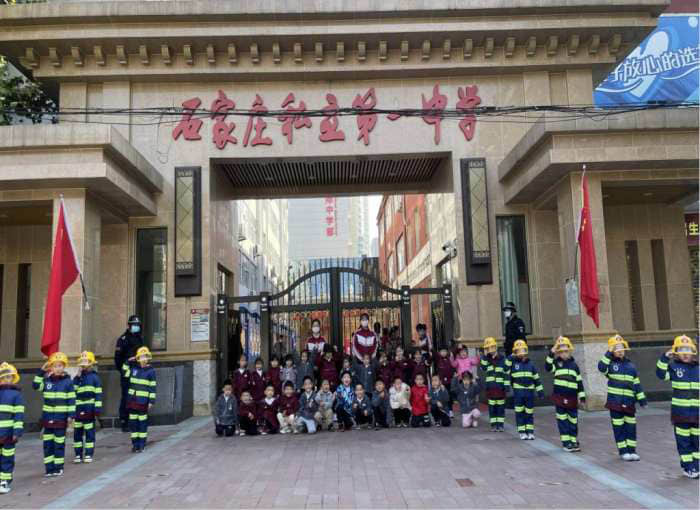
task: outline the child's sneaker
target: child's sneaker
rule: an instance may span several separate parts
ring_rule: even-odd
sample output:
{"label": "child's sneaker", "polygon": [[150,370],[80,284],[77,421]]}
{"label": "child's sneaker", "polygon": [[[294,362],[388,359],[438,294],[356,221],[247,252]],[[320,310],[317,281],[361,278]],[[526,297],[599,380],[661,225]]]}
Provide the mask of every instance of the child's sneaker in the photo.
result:
{"label": "child's sneaker", "polygon": [[454,414],[452,410],[450,410],[449,409],[448,414],[451,419],[454,418]]}
{"label": "child's sneaker", "polygon": [[699,472],[696,470],[691,470],[691,478],[696,479],[698,479],[700,476],[700,472]]}
{"label": "child's sneaker", "polygon": [[441,423],[440,421],[436,421],[435,424],[436,427],[441,427]]}
{"label": "child's sneaker", "polygon": [[75,457],[73,462],[74,464],[78,464],[82,463],[82,458],[80,457]]}
{"label": "child's sneaker", "polygon": [[498,431],[498,427],[495,425],[491,425],[491,430],[492,432],[496,432]]}
{"label": "child's sneaker", "polygon": [[580,452],[581,450],[581,448],[578,442],[576,442],[572,444],[573,451],[576,452]]}
{"label": "child's sneaker", "polygon": [[629,452],[630,460],[633,461],[638,461],[640,460],[640,456],[635,452],[631,452],[630,454]]}
{"label": "child's sneaker", "polygon": [[472,428],[474,428],[478,427],[478,420],[473,419],[472,422]]}
{"label": "child's sneaker", "polygon": [[86,456],[83,461],[85,463],[92,463],[93,460],[92,457],[88,456]]}
{"label": "child's sneaker", "polygon": [[497,431],[500,432],[504,432],[504,427],[501,425],[499,425]]}
{"label": "child's sneaker", "polygon": [[563,446],[564,451],[569,452],[574,452],[576,451],[573,446],[573,445],[568,444]]}
{"label": "child's sneaker", "polygon": [[4,481],[0,482],[0,494],[6,494],[10,492],[12,490],[11,489],[7,481]]}
{"label": "child's sneaker", "polygon": [[56,477],[62,476],[64,473],[63,469],[61,469],[52,473],[53,476]]}
{"label": "child's sneaker", "polygon": [[48,478],[53,477],[53,473],[52,472],[48,472],[44,474],[44,478]]}
{"label": "child's sneaker", "polygon": [[696,472],[695,472],[691,470],[683,470],[683,475],[689,478],[695,478],[697,477]]}
{"label": "child's sneaker", "polygon": [[259,434],[263,435],[263,436],[268,434],[268,432],[264,430]]}
{"label": "child's sneaker", "polygon": [[520,439],[522,440],[526,440],[530,437],[525,433],[520,433],[519,436]]}
{"label": "child's sneaker", "polygon": [[535,438],[534,433],[528,433],[527,436],[528,436],[527,439],[530,440],[534,440]]}
{"label": "child's sneaker", "polygon": [[621,456],[622,460],[627,461],[631,461],[632,459],[629,453],[623,453],[625,454],[621,454]]}

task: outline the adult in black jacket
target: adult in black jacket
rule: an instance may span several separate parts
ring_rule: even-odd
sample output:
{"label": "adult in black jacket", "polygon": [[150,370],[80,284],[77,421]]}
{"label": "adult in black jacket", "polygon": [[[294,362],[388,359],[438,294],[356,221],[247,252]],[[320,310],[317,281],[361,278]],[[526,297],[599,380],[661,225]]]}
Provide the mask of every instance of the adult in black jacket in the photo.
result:
{"label": "adult in black jacket", "polygon": [[507,302],[503,309],[504,314],[506,319],[504,348],[506,357],[511,355],[514,342],[519,339],[526,340],[525,328],[525,324],[522,319],[517,316],[517,311],[514,302]]}
{"label": "adult in black jacket", "polygon": [[129,358],[135,356],[137,350],[144,345],[141,330],[141,322],[138,316],[134,315],[129,317],[126,331],[117,339],[116,344],[114,358],[115,368],[120,373],[121,391],[121,399],[119,409],[119,413],[123,432],[129,432],[128,426],[129,422],[126,406],[128,395],[129,379],[125,377],[122,368]]}

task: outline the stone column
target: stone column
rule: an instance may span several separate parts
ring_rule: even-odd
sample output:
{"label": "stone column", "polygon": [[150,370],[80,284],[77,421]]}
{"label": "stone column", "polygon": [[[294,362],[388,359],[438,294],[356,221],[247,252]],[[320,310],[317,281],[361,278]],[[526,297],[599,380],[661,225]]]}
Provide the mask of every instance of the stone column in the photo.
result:
{"label": "stone column", "polygon": [[[101,220],[99,208],[92,198],[83,190],[63,190],[66,217],[80,266],[82,271],[90,309],[86,310],[79,279],[64,294],[62,306],[62,320],[60,349],[72,358],[83,350],[94,350],[99,319]],[[52,247],[55,240],[60,200],[57,192],[53,204]]]}
{"label": "stone column", "polygon": [[[607,349],[607,338],[614,333],[611,309],[607,254],[600,174],[587,173],[589,193],[600,295],[599,316],[600,327],[596,327],[579,302],[579,314],[569,315],[565,306],[562,324],[562,334],[569,337],[575,344],[575,357],[582,372],[583,380],[587,395],[587,409],[601,409],[606,399],[606,386],[605,379],[597,370],[597,363]],[[572,276],[576,270],[577,281],[580,286],[580,255],[576,249],[577,228],[582,204],[581,184],[582,178],[581,171],[571,174],[560,183],[557,195],[562,276],[566,278]]]}

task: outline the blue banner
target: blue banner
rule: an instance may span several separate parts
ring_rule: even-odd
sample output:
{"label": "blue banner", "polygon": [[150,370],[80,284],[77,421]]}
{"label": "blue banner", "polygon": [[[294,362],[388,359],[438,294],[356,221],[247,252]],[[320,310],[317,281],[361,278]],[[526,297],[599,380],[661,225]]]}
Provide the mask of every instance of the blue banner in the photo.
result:
{"label": "blue banner", "polygon": [[698,90],[700,83],[700,66],[699,15],[668,15],[660,17],[658,27],[623,61],[615,69],[594,91],[594,101],[597,106],[606,106],[654,101],[679,102],[697,102],[699,97]]}

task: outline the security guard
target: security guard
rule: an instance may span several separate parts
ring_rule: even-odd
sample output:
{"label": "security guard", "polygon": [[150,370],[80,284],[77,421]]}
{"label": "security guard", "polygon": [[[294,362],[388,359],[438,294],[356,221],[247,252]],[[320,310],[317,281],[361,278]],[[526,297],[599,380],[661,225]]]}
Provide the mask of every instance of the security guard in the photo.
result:
{"label": "security guard", "polygon": [[507,362],[506,358],[498,353],[498,348],[496,339],[492,337],[485,338],[483,346],[484,354],[481,358],[480,366],[484,374],[486,396],[488,400],[489,410],[489,419],[492,432],[504,432],[505,410],[505,403],[506,393],[510,388],[510,379]]}
{"label": "security guard", "polygon": [[506,356],[511,356],[514,342],[519,339],[526,340],[525,325],[522,319],[517,316],[517,311],[514,303],[509,301],[502,309],[503,312],[506,319],[504,350]]}
{"label": "security guard", "polygon": [[95,425],[102,409],[102,390],[100,377],[93,368],[96,363],[94,354],[89,351],[83,351],[78,359],[79,373],[75,376],[73,381],[76,393],[76,419],[74,425],[74,440],[75,456],[74,463],[78,464],[82,462],[92,463],[95,446]]}
{"label": "security guard", "polygon": [[23,432],[24,412],[24,404],[20,389],[17,385],[20,377],[15,367],[5,361],[0,366],[0,494],[10,493],[15,461],[15,444]]}
{"label": "security guard", "polygon": [[548,372],[553,372],[553,390],[551,398],[554,402],[558,428],[564,450],[568,452],[577,452],[581,450],[578,441],[578,401],[585,402],[585,393],[579,367],[572,356],[573,346],[569,338],[560,336],[556,339],[555,343],[545,361],[545,367]]}
{"label": "security guard", "polygon": [[156,375],[155,370],[150,364],[152,357],[150,350],[146,347],[140,347],[135,356],[126,361],[122,369],[125,376],[129,381],[127,409],[129,413],[129,425],[131,433],[132,447],[132,452],[139,453],[144,451],[147,440],[148,420],[148,413],[154,404],[156,396]]}
{"label": "security guard", "polygon": [[598,370],[608,378],[608,388],[607,401],[605,407],[609,409],[615,441],[621,458],[626,461],[637,461],[641,458],[636,452],[636,419],[635,415],[637,402],[642,408],[648,404],[641,386],[636,367],[624,354],[629,350],[629,343],[618,334],[608,338],[608,350],[598,364]]}
{"label": "security guard", "polygon": [[543,387],[535,365],[528,357],[528,347],[525,340],[519,339],[514,343],[512,356],[508,358],[511,386],[512,386],[517,429],[521,440],[534,440],[534,401],[536,392],[540,399],[544,397]]}
{"label": "security guard", "polygon": [[698,410],[700,406],[698,395],[700,388],[697,354],[698,350],[695,342],[685,334],[675,338],[671,350],[662,355],[657,363],[656,375],[663,380],[670,380],[672,385],[672,395],[671,418],[674,428],[676,442],[683,474],[688,477],[696,479],[700,476],[698,466],[700,458],[699,447],[699,438],[700,434]]}
{"label": "security guard", "polygon": [[114,358],[115,369],[121,374],[121,397],[119,409],[119,414],[123,432],[129,432],[129,423],[126,405],[128,398],[128,389],[129,385],[128,378],[123,376],[122,368],[129,358],[133,357],[138,349],[144,345],[141,329],[141,321],[137,315],[131,315],[128,320],[127,328],[123,335],[119,337],[116,343]]}
{"label": "security guard", "polygon": [[44,401],[42,411],[43,442],[45,473],[45,477],[63,476],[66,429],[75,417],[75,407],[76,395],[71,377],[65,373],[65,369],[68,365],[68,358],[63,352],[54,352],[42,367],[33,380],[33,388],[43,393]]}

